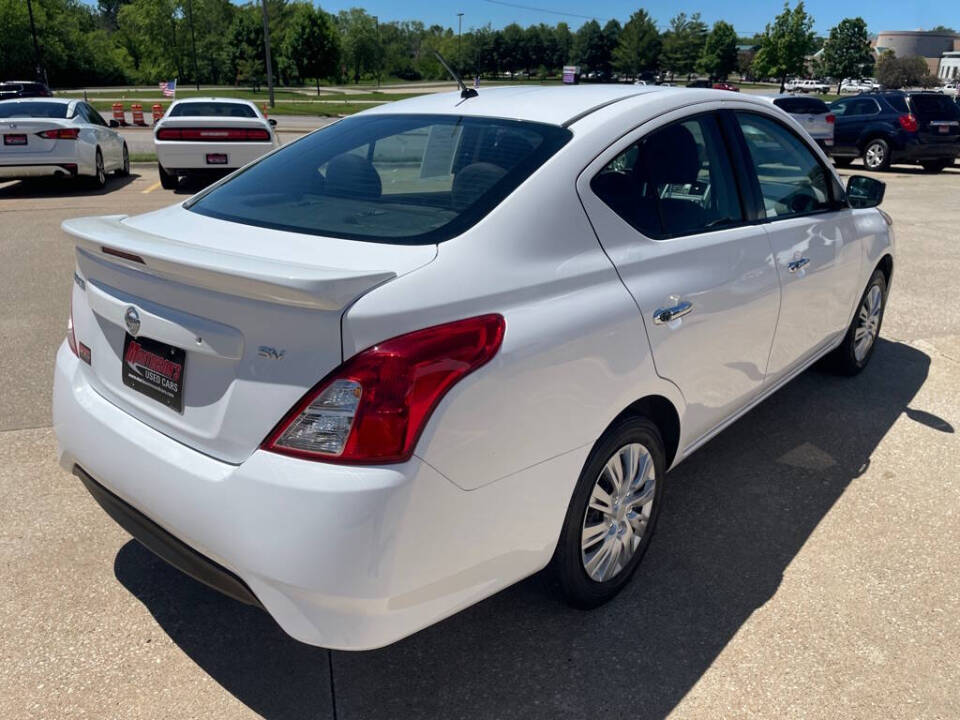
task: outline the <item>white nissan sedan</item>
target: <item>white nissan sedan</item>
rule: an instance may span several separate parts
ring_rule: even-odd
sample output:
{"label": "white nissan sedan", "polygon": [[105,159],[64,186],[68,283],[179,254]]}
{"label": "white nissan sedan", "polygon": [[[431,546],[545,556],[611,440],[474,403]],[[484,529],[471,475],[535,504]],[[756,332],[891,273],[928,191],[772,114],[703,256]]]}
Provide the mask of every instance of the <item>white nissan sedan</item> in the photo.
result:
{"label": "white nissan sedan", "polygon": [[44,177],[63,177],[82,178],[95,188],[104,188],[110,171],[124,177],[129,174],[129,153],[124,139],[106,123],[98,111],[84,101],[58,98],[25,98],[0,101],[0,181]]}
{"label": "white nissan sedan", "polygon": [[68,335],[56,358],[54,416],[62,466],[74,473],[109,514],[150,549],[194,577],[244,602],[263,607],[296,639],[330,648],[365,649],[392,643],[550,565],[569,603],[590,608],[611,599],[630,580],[650,542],[661,506],[666,473],[721,430],[821,358],[850,376],[864,369],[875,350],[894,265],[892,220],[877,208],[884,184],[854,175],[845,189],[825,155],[793,120],[765,100],[707,90],[629,86],[488,88],[472,98],[443,93],[376,107],[300,139],[182,203],[145,215],[79,218],[63,224],[77,244]]}
{"label": "white nissan sedan", "polygon": [[177,188],[181,176],[200,175],[228,171],[242,167],[276,148],[279,142],[273,129],[277,121],[265,118],[255,104],[246,100],[212,97],[183,99],[173,102],[153,129],[160,179],[163,189]]}

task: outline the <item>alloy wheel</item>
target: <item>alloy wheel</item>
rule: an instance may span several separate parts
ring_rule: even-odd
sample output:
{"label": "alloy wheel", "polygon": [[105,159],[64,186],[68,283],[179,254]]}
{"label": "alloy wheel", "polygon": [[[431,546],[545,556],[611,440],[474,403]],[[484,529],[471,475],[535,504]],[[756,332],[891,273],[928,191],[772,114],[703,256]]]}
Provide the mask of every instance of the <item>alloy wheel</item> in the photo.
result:
{"label": "alloy wheel", "polygon": [[881,288],[877,285],[872,285],[868,291],[859,310],[858,315],[859,320],[857,328],[854,333],[854,354],[858,363],[863,361],[869,352],[878,334],[883,305],[883,294]]}
{"label": "alloy wheel", "polygon": [[106,181],[106,175],[102,156],[98,152],[96,159],[96,180],[97,184],[102,186]]}
{"label": "alloy wheel", "polygon": [[599,474],[594,484],[582,524],[581,539],[581,559],[587,575],[596,582],[606,582],[620,574],[633,558],[648,528],[653,508],[657,481],[654,460],[646,447],[638,443],[632,443],[622,447],[612,455]]}
{"label": "alloy wheel", "polygon": [[873,143],[867,147],[864,158],[866,166],[871,169],[875,169],[881,167],[885,158],[885,150],[882,144],[878,143]]}

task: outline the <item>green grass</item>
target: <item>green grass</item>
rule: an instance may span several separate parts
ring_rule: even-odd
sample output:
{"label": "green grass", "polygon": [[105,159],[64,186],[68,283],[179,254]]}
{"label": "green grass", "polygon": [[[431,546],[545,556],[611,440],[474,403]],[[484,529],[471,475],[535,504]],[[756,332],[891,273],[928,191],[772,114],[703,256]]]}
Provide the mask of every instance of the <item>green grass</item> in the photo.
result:
{"label": "green grass", "polygon": [[155,153],[131,153],[129,158],[131,163],[151,163],[157,161],[157,157]]}

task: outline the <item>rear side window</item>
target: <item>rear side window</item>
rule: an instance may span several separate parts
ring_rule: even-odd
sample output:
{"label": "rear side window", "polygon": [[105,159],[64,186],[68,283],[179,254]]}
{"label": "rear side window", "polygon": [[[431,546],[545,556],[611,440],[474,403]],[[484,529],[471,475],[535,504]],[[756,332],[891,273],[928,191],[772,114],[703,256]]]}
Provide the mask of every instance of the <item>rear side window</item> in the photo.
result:
{"label": "rear side window", "polygon": [[170,111],[169,117],[224,117],[253,118],[257,117],[256,112],[248,105],[237,103],[199,102],[186,102],[175,105]]}
{"label": "rear side window", "polygon": [[740,223],[743,219],[738,190],[716,119],[711,115],[704,115],[669,125],[652,132],[611,161],[591,182],[592,191],[617,214],[641,233],[655,240],[718,229]]}
{"label": "rear side window", "polygon": [[815,115],[826,114],[830,111],[825,102],[815,98],[797,97],[787,97],[783,98],[778,98],[773,101],[776,106],[791,114],[811,114]]}
{"label": "rear side window", "polygon": [[907,105],[906,97],[902,95],[889,95],[884,98],[892,106],[895,111],[902,113],[908,113],[910,112]]}
{"label": "rear side window", "polygon": [[773,119],[756,114],[737,112],[737,119],[744,136],[758,178],[767,219],[778,219],[831,209],[830,182],[824,168],[809,147],[788,129]]}
{"label": "rear side window", "polygon": [[285,147],[185,205],[196,213],[247,224],[327,236],[399,244],[429,244],[449,239],[477,223],[570,139],[570,131],[555,125],[496,119],[445,115],[361,115],[345,119]]}
{"label": "rear side window", "polygon": [[21,102],[17,101],[0,102],[0,118],[30,117],[37,118],[67,118],[68,103],[61,103],[38,101]]}
{"label": "rear side window", "polygon": [[936,94],[918,94],[910,96],[910,103],[917,118],[936,120],[955,120],[960,119],[960,113],[955,102],[947,96]]}

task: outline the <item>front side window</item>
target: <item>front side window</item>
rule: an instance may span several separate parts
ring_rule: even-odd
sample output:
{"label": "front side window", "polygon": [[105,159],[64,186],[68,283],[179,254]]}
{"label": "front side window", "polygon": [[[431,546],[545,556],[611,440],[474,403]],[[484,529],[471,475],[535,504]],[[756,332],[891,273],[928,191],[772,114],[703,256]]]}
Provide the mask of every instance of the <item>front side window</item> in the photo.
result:
{"label": "front side window", "polygon": [[184,205],[193,212],[245,224],[336,237],[399,244],[429,244],[449,239],[478,222],[571,138],[570,131],[555,125],[490,118],[447,115],[358,115],[333,124],[277,151]]}
{"label": "front side window", "polygon": [[771,118],[756,114],[738,112],[736,116],[744,136],[759,183],[767,219],[778,219],[831,209],[830,183],[826,171],[810,148],[787,128]]}
{"label": "front side window", "polygon": [[659,239],[708,231],[739,224],[744,218],[737,187],[717,121],[713,115],[703,115],[657,129],[616,157],[591,180],[591,190],[624,220],[648,237]]}

